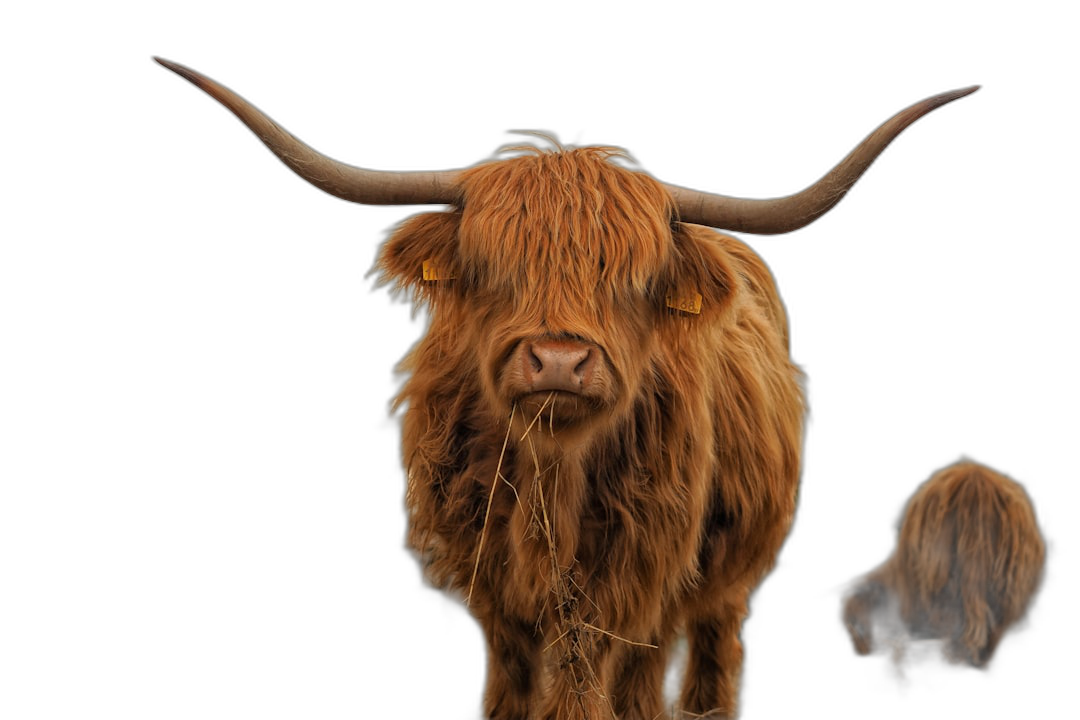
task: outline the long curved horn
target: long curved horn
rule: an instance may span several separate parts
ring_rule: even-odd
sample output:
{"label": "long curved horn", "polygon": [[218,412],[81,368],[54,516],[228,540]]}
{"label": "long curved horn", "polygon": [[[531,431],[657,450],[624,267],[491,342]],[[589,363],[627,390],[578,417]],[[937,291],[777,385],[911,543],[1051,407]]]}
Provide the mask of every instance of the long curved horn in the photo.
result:
{"label": "long curved horn", "polygon": [[344,164],[319,153],[283,129],[267,116],[231,90],[187,67],[155,57],[154,60],[188,80],[224,105],[252,130],[271,151],[299,176],[328,193],[352,202],[380,205],[415,204],[451,204],[457,199],[454,185],[459,171],[421,172],[392,172],[371,170]]}
{"label": "long curved horn", "polygon": [[873,132],[825,176],[801,192],[781,198],[763,200],[728,197],[670,185],[666,186],[674,198],[681,220],[723,229],[758,234],[776,234],[789,232],[808,225],[835,206],[876,158],[899,133],[922,116],[941,106],[979,90],[978,85],[930,97],[896,114]]}

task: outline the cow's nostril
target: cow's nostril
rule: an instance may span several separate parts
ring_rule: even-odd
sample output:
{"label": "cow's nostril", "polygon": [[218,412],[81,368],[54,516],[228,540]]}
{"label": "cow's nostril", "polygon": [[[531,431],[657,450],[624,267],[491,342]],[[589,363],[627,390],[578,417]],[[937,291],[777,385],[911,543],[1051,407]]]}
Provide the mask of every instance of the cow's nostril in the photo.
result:
{"label": "cow's nostril", "polygon": [[543,370],[544,366],[543,362],[536,352],[535,347],[530,346],[527,351],[527,360],[529,363],[533,372],[539,375]]}
{"label": "cow's nostril", "polygon": [[576,377],[583,378],[588,371],[593,359],[593,354],[591,350],[587,350],[584,358],[574,368],[573,372]]}

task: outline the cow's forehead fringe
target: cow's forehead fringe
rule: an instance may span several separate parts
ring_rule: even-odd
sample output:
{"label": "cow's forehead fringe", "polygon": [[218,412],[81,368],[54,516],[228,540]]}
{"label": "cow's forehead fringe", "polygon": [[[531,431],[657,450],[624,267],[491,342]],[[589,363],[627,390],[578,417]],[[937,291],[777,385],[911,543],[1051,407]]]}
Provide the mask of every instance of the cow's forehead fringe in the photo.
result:
{"label": "cow's forehead fringe", "polygon": [[633,158],[627,150],[618,146],[604,145],[576,146],[562,144],[553,133],[531,130],[511,131],[516,134],[521,134],[539,139],[547,143],[546,147],[533,144],[508,144],[500,147],[490,162],[495,162],[525,156],[537,156],[553,154],[569,154],[578,153],[592,156],[624,166],[633,163]]}
{"label": "cow's forehead fringe", "polygon": [[671,250],[671,225],[675,210],[673,200],[664,186],[648,174],[622,167],[611,160],[626,156],[621,150],[606,145],[564,149],[521,148],[526,154],[477,166],[462,173],[460,184],[464,206],[459,248],[465,262],[482,266],[493,277],[527,282],[532,277],[560,276],[571,282],[612,284],[643,289],[669,259]]}

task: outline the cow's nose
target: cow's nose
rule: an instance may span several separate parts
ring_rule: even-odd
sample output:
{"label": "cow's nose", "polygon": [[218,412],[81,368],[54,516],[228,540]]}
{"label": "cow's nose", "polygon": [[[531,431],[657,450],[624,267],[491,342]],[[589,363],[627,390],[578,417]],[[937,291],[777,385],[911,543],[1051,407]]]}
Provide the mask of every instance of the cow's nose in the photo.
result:
{"label": "cow's nose", "polygon": [[594,347],[580,342],[569,340],[553,340],[549,341],[532,341],[525,344],[522,355],[522,369],[524,377],[532,391],[552,391],[583,392],[591,382],[598,352]]}

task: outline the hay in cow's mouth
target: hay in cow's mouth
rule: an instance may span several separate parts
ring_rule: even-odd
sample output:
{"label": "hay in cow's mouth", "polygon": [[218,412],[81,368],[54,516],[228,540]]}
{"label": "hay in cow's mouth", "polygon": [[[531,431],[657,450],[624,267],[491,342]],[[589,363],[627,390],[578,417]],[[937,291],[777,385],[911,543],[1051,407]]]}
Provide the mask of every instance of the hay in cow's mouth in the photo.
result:
{"label": "hay in cow's mouth", "polygon": [[[560,398],[582,401],[582,397],[571,393],[552,391],[543,394],[543,399],[529,407],[535,409],[530,420],[521,406],[527,404],[529,396],[512,406],[502,447],[487,502],[473,570],[465,603],[470,602],[485,542],[487,526],[496,488],[501,484],[507,484],[517,497],[517,505],[520,511],[531,515],[529,526],[537,529],[545,544],[550,564],[551,597],[554,604],[555,636],[544,649],[545,654],[557,648],[560,655],[551,663],[558,671],[570,673],[576,697],[584,712],[586,695],[593,694],[614,713],[610,700],[604,693],[598,676],[591,662],[596,642],[600,636],[619,642],[641,647],[657,648],[656,645],[634,641],[620,636],[585,620],[582,608],[594,604],[575,579],[573,566],[564,569],[559,567],[557,547],[542,481],[545,475],[550,476],[554,493],[558,493],[559,463],[542,467],[533,439],[535,432],[547,429],[553,436],[558,422],[555,409],[556,400]],[[501,472],[516,415],[520,413],[526,425],[524,433],[516,441],[526,445],[534,464],[534,479],[526,505],[522,505],[517,489]]]}
{"label": "hay in cow's mouth", "polygon": [[[566,391],[538,391],[519,396],[512,404],[520,408],[523,419],[542,417],[541,428],[553,433],[559,429],[567,429],[585,422],[607,409],[606,405],[599,397]],[[526,440],[524,434],[520,441]]]}

